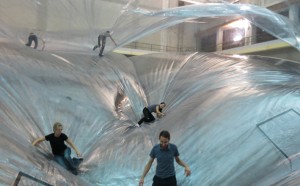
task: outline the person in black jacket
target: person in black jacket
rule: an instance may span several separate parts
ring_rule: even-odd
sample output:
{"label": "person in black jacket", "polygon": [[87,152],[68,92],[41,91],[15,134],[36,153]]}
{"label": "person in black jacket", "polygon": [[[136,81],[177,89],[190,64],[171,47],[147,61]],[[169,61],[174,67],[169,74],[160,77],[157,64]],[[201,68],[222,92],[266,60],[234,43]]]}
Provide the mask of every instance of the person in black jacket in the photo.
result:
{"label": "person in black jacket", "polygon": [[34,48],[35,50],[38,46],[38,38],[35,34],[31,32],[28,38],[28,43],[27,41],[26,46],[29,46],[30,47],[33,41],[34,43]]}

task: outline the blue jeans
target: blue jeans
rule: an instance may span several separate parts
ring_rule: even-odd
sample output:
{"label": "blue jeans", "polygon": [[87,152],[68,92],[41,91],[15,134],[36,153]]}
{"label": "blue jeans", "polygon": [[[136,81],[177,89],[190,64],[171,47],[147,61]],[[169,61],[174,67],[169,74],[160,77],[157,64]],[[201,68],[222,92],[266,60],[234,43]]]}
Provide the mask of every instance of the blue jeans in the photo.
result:
{"label": "blue jeans", "polygon": [[63,155],[54,155],[54,160],[66,169],[69,170],[73,171],[72,172],[77,170],[78,165],[75,165],[74,161],[73,160],[70,155],[71,155],[71,150],[68,146],[66,150],[65,150]]}

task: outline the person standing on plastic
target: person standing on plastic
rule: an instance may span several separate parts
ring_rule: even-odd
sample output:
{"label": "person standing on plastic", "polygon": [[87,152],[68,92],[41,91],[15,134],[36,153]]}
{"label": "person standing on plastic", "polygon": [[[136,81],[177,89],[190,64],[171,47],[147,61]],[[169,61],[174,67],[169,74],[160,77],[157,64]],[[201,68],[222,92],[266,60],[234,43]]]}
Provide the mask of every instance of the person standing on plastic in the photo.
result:
{"label": "person standing on plastic", "polygon": [[[53,125],[53,129],[54,133],[41,137],[36,139],[32,144],[34,146],[41,142],[46,141],[44,140],[49,141],[51,146],[52,152],[54,156],[54,160],[62,166],[68,170],[70,170],[73,174],[77,175],[78,174],[77,169],[79,164],[83,159],[80,153],[74,144],[68,137],[66,134],[62,133],[62,131],[63,127],[61,123],[57,122]],[[78,157],[78,159],[74,158],[72,159],[70,155],[71,155],[71,151],[70,147],[66,146],[64,142],[66,141],[73,149],[74,149]]]}
{"label": "person standing on plastic", "polygon": [[112,40],[115,45],[117,45],[113,38],[111,36],[110,31],[107,31],[103,33],[98,36],[98,44],[94,46],[93,50],[97,49],[99,46],[100,48],[99,56],[101,57],[103,56],[103,52],[105,47],[106,42],[106,38],[108,37]]}
{"label": "person standing on plastic", "polygon": [[165,130],[160,132],[159,137],[160,144],[155,145],[152,149],[150,153],[150,158],[144,169],[144,170],[139,182],[139,186],[143,186],[144,182],[144,179],[150,169],[155,158],[156,158],[157,163],[155,176],[153,178],[153,182],[152,186],[177,186],[176,173],[175,175],[174,159],[175,159],[177,163],[181,166],[185,168],[185,175],[188,176],[192,173],[188,165],[179,158],[179,153],[176,145],[171,143],[169,143],[170,139],[170,133]]}
{"label": "person standing on plastic", "polygon": [[29,46],[30,47],[33,41],[34,43],[34,48],[35,50],[38,46],[38,38],[35,34],[31,32],[28,38],[28,43],[27,41],[26,46]]}

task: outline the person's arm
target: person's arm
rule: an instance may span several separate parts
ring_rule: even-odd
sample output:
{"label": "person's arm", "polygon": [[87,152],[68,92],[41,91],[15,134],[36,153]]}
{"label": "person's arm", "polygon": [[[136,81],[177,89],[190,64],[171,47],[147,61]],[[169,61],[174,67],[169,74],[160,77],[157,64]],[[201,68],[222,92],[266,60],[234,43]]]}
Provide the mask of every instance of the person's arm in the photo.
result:
{"label": "person's arm", "polygon": [[98,37],[98,47],[100,47],[100,41],[102,36],[100,34]]}
{"label": "person's arm", "polygon": [[117,47],[117,45],[116,43],[110,34],[109,36],[110,38]]}
{"label": "person's arm", "polygon": [[164,116],[164,113],[160,112],[159,107],[159,105],[157,105],[156,108],[156,113],[158,117]]}
{"label": "person's arm", "polygon": [[33,141],[32,144],[34,146],[37,144],[46,140],[44,136],[42,137],[40,137]]}
{"label": "person's arm", "polygon": [[139,182],[139,186],[143,186],[144,182],[144,179],[151,167],[154,160],[153,158],[150,158],[144,169],[144,171],[141,177]]}
{"label": "person's arm", "polygon": [[68,138],[66,141],[74,150],[79,158],[81,155],[77,148],[72,141]]}
{"label": "person's arm", "polygon": [[179,158],[179,156],[176,156],[175,158],[177,163],[181,166],[185,168],[185,175],[188,176],[191,174],[191,171],[188,165]]}

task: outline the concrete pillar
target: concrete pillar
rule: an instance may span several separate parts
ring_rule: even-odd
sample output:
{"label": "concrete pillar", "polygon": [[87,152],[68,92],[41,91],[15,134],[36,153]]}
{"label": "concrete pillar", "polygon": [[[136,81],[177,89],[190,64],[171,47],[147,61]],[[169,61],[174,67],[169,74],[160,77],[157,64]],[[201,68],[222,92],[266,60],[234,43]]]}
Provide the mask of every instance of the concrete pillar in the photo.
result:
{"label": "concrete pillar", "polygon": [[223,29],[221,28],[220,27],[217,31],[216,46],[216,51],[220,51],[224,48],[222,47],[223,45]]}
{"label": "concrete pillar", "polygon": [[249,21],[249,25],[247,27],[246,26],[244,31],[245,33],[245,37],[244,35],[245,39],[245,45],[251,45],[252,41],[252,27]]}
{"label": "concrete pillar", "polygon": [[290,6],[289,11],[289,17],[295,24],[299,24],[300,23],[299,20],[299,15],[298,17],[299,13],[299,7],[300,9],[299,5],[292,5],[294,6]]}
{"label": "concrete pillar", "polygon": [[[168,46],[168,34],[166,29],[162,30],[160,32],[160,50],[163,51],[164,51],[164,48]],[[170,8],[170,0],[165,0],[161,1],[162,3],[162,9],[166,9]]]}
{"label": "concrete pillar", "polygon": [[251,31],[250,37],[251,35],[249,43],[251,46],[251,44],[255,44],[256,42],[256,31],[257,33],[256,28],[257,30],[256,26],[253,25],[253,27],[251,24],[250,29],[250,33]]}

